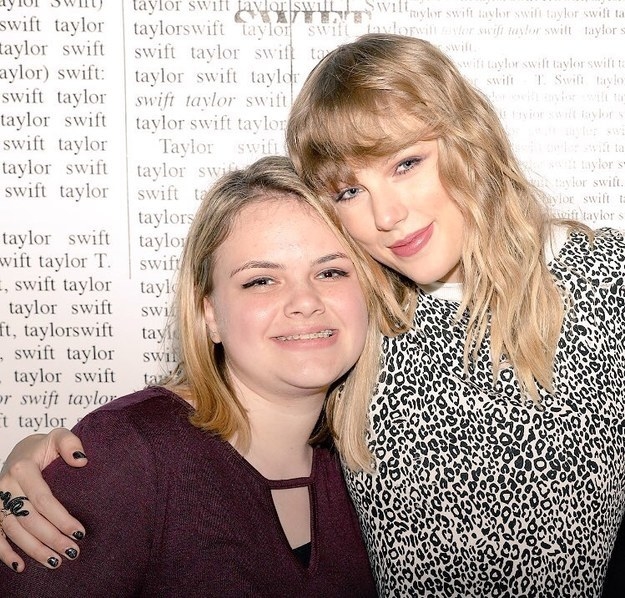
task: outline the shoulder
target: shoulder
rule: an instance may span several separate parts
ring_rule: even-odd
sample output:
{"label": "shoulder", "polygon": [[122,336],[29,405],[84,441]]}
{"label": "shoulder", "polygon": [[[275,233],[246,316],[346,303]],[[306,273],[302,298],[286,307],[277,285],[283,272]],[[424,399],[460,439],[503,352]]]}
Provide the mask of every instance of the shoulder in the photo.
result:
{"label": "shoulder", "polygon": [[133,411],[140,412],[144,410],[153,410],[164,405],[180,405],[184,404],[183,399],[166,388],[158,386],[152,386],[120,397],[96,409],[93,413],[116,411]]}
{"label": "shoulder", "polygon": [[603,228],[595,229],[588,232],[583,229],[571,229],[559,255],[565,259],[569,256],[574,255],[578,256],[585,255],[592,256],[596,259],[609,259],[613,256],[622,257],[625,251],[625,231],[614,228],[605,227]]}
{"label": "shoulder", "polygon": [[625,272],[625,230],[610,228],[601,228],[594,231],[594,237],[592,241],[592,252],[596,259],[611,263],[618,270]]}
{"label": "shoulder", "polygon": [[[50,596],[70,595],[64,589],[85,586],[80,595],[98,595],[96,584],[107,588],[107,595],[124,596],[137,594],[154,566],[152,550],[158,552],[164,527],[169,521],[168,510],[172,487],[176,488],[177,476],[184,459],[191,459],[192,455],[184,447],[178,451],[180,435],[176,430],[177,415],[171,416],[172,406],[179,409],[185,405],[166,389],[149,388],[117,399],[86,415],[74,428],[82,442],[90,462],[83,468],[72,468],[58,458],[45,469],[44,475],[54,494],[66,508],[82,521],[89,531],[84,541],[84,555],[63,574],[46,583]],[[112,567],[103,567],[103,563],[109,563]]]}
{"label": "shoulder", "polygon": [[154,444],[166,439],[173,441],[186,437],[193,429],[188,417],[192,410],[191,406],[169,390],[161,387],[151,387],[116,399],[89,413],[78,422],[73,431],[80,437],[88,450],[88,445],[98,446],[100,450],[105,450],[106,445],[123,444],[135,446],[142,445],[148,452]]}
{"label": "shoulder", "polygon": [[192,409],[183,399],[166,388],[160,387],[149,387],[144,389],[118,398],[100,407],[89,414],[82,420],[97,419],[102,420],[111,419],[132,421],[138,424],[142,422],[146,424],[153,421],[155,425],[159,425],[166,421],[170,423],[177,420],[186,421]]}
{"label": "shoulder", "polygon": [[582,229],[574,229],[569,232],[568,237],[555,260],[552,264],[554,273],[557,277],[566,280],[572,276],[582,278],[593,286],[600,286],[604,287],[616,284],[622,287],[625,274],[625,232],[612,228],[601,228],[593,231],[589,234]]}
{"label": "shoulder", "polygon": [[108,485],[112,488],[130,487],[134,493],[140,485],[144,494],[149,493],[163,483],[168,471],[175,471],[181,460],[188,456],[197,442],[195,438],[200,431],[192,426],[188,418],[191,408],[187,403],[167,389],[159,387],[150,387],[114,400],[84,416],[72,430],[80,437],[89,459],[88,466],[80,469],[66,468],[62,462],[54,463],[52,470],[63,479],[76,479],[84,483],[86,488],[102,488]]}

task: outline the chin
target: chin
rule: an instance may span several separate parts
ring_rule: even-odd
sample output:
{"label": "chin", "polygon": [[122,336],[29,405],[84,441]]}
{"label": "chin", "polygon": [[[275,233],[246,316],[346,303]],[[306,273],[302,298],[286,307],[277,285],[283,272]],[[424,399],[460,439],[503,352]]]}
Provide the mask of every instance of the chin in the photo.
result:
{"label": "chin", "polygon": [[298,372],[298,379],[294,384],[294,386],[302,388],[314,390],[327,389],[348,370],[342,370],[331,376],[328,375],[328,371],[326,369],[324,372],[319,374],[313,373],[304,373]]}

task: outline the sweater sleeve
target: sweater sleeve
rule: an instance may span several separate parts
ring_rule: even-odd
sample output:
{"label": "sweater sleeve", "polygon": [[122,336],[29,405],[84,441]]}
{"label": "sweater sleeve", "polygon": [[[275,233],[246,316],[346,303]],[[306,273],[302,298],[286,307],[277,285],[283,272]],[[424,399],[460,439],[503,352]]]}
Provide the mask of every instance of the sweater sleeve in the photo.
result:
{"label": "sweater sleeve", "polygon": [[58,570],[51,571],[26,556],[27,568],[22,574],[16,574],[3,566],[0,571],[0,596],[20,598],[87,596],[91,598],[136,596],[140,593],[151,551],[158,489],[153,455],[149,445],[124,411],[100,411],[88,415],[73,429],[81,439],[89,457],[89,465],[79,469],[71,468],[58,458],[43,473],[56,497],[86,526],[86,537],[80,542],[81,552],[76,561],[65,561]]}

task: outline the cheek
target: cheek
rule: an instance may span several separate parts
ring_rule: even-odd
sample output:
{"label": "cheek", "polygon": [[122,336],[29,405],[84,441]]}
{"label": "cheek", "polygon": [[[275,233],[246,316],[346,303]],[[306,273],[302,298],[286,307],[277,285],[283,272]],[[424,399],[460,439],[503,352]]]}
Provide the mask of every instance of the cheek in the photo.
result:
{"label": "cheek", "polygon": [[349,295],[345,297],[343,303],[354,341],[355,347],[359,354],[362,350],[366,338],[369,318],[366,303],[358,286]]}
{"label": "cheek", "polygon": [[224,293],[214,297],[212,303],[213,307],[212,312],[212,317],[213,325],[225,347],[241,342],[241,338],[245,336],[245,331],[251,328],[255,319],[256,312],[252,309],[247,301],[242,301],[232,294]]}
{"label": "cheek", "polygon": [[351,208],[337,209],[338,214],[342,223],[351,237],[359,243],[365,245],[371,242],[372,235],[377,231],[372,221],[363,210],[352,207]]}
{"label": "cheek", "polygon": [[360,354],[364,348],[365,343],[367,335],[369,324],[369,319],[368,312],[365,305],[363,303],[361,317],[359,325],[360,325],[359,341],[360,347],[357,354]]}
{"label": "cheek", "polygon": [[237,342],[252,346],[251,345],[258,342],[262,342],[265,337],[270,334],[272,329],[271,325],[276,320],[277,299],[269,300],[263,297],[250,300],[249,298],[234,305],[231,303],[229,307],[227,321],[227,326],[230,338],[236,339]]}
{"label": "cheek", "polygon": [[456,241],[457,247],[462,248],[465,231],[465,222],[464,217],[458,206],[452,202],[452,204],[449,208],[448,215],[451,233]]}

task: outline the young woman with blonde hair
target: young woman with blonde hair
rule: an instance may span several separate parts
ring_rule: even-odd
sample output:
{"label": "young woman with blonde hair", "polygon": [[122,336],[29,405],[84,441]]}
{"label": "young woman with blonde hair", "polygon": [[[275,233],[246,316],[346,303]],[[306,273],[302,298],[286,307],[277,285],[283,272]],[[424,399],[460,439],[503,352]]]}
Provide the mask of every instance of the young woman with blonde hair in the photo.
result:
{"label": "young woman with blonde hair", "polygon": [[369,411],[371,426],[367,444],[375,459],[375,473],[346,471],[347,483],[358,511],[381,595],[492,596],[599,596],[625,505],[625,242],[622,232],[608,229],[593,231],[581,223],[557,221],[549,212],[545,196],[525,177],[493,107],[442,52],[426,41],[402,36],[370,34],[330,52],[310,74],[292,108],[287,131],[288,149],[298,172],[312,188],[331,197],[347,231],[371,255],[382,264],[399,290],[398,298],[414,318],[410,332],[385,341],[381,380]]}
{"label": "young woman with blonde hair", "polygon": [[[335,214],[300,182],[287,158],[271,157],[224,176],[207,192],[189,230],[176,284],[174,337],[177,341],[178,367],[164,383],[116,400],[84,417],[75,429],[91,459],[88,468],[74,469],[57,460],[45,472],[52,489],[89,530],[82,542],[83,556],[54,573],[33,564],[18,576],[6,566],[0,570],[0,593],[3,597],[128,596],[375,596],[375,587],[355,512],[345,488],[338,459],[327,440],[334,436],[348,457],[351,429],[346,407],[354,400],[365,404],[378,370],[380,329],[393,333],[381,305],[392,305],[392,297],[379,267],[344,236]],[[2,490],[2,532],[12,537],[11,524],[34,517],[30,500],[5,486]],[[69,558],[77,558],[77,545],[68,547],[66,539],[59,547]],[[45,564],[54,569],[60,564],[59,556],[48,553]],[[21,571],[19,559],[10,564]]]}

